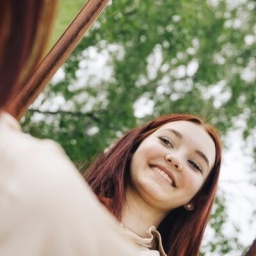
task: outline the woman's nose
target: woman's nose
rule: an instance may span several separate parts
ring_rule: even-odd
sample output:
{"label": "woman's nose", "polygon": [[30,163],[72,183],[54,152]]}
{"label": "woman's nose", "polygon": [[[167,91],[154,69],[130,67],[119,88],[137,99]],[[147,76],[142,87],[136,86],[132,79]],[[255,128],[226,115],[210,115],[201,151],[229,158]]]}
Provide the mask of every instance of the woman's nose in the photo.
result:
{"label": "woman's nose", "polygon": [[172,156],[168,154],[165,156],[165,160],[169,163],[170,163],[179,171],[183,170],[182,169],[182,166],[180,162],[177,158],[177,157]]}

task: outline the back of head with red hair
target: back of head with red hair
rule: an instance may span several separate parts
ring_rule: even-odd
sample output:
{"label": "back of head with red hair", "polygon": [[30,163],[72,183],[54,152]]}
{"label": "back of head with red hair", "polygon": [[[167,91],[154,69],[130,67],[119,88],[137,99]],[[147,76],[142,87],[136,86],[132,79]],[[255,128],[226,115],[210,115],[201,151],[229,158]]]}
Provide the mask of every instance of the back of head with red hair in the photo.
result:
{"label": "back of head with red hair", "polygon": [[151,134],[164,124],[176,121],[188,121],[203,126],[214,142],[216,151],[216,156],[213,168],[202,187],[192,200],[195,205],[194,211],[186,211],[184,207],[180,207],[170,212],[160,224],[158,229],[162,236],[163,244],[168,256],[193,256],[198,255],[200,246],[205,228],[210,215],[216,192],[220,169],[221,161],[221,143],[218,135],[213,127],[205,123],[199,118],[192,115],[182,114],[170,114],[156,119],[143,126],[134,129],[125,134],[116,144],[105,153],[101,154],[89,168],[85,175],[86,180],[99,198],[120,222],[125,198],[125,187],[129,179],[130,171],[130,164],[132,156],[139,146],[142,140]]}

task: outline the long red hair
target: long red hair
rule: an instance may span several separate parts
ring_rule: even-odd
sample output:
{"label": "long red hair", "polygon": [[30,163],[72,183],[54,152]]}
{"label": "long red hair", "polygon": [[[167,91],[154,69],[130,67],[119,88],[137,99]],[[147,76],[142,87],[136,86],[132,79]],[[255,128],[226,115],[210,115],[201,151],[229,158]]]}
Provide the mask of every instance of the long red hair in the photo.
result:
{"label": "long red hair", "polygon": [[9,100],[11,95],[14,96],[20,90],[35,67],[41,59],[50,31],[51,31],[57,0],[1,0],[0,3],[0,80],[1,84],[0,89],[0,110],[4,108]]}
{"label": "long red hair", "polygon": [[163,244],[168,256],[193,256],[198,255],[203,236],[211,211],[212,206],[215,198],[221,163],[221,144],[220,139],[215,129],[199,118],[192,115],[182,114],[170,114],[156,119],[143,126],[134,129],[125,134],[117,143],[106,152],[100,155],[85,173],[85,179],[99,198],[120,222],[125,198],[125,187],[130,175],[130,162],[133,155],[139,146],[142,140],[151,134],[164,124],[176,121],[188,121],[203,126],[214,142],[216,151],[216,156],[214,165],[208,177],[200,190],[193,199],[196,208],[192,211],[185,210],[184,207],[180,207],[170,212],[160,224],[157,230],[161,233]]}

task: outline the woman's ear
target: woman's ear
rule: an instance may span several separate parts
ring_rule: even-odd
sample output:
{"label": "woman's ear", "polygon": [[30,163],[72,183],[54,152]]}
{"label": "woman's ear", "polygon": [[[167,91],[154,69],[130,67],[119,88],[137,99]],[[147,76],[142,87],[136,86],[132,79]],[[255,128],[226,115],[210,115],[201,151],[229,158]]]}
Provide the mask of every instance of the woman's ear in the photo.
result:
{"label": "woman's ear", "polygon": [[188,211],[190,211],[194,210],[194,204],[191,202],[190,202],[186,204],[185,203],[184,208]]}

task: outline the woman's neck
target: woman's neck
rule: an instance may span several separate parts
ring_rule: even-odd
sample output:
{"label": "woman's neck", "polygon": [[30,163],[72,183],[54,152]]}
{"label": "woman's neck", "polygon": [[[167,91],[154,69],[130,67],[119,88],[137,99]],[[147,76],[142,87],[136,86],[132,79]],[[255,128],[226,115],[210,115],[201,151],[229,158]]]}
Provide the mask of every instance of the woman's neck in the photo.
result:
{"label": "woman's neck", "polygon": [[141,197],[134,193],[131,189],[127,188],[126,191],[126,200],[123,209],[121,221],[125,227],[131,230],[135,233],[136,233],[142,237],[144,237],[150,226],[154,226],[157,227],[165,216],[165,214],[161,211],[154,208],[144,202]]}

